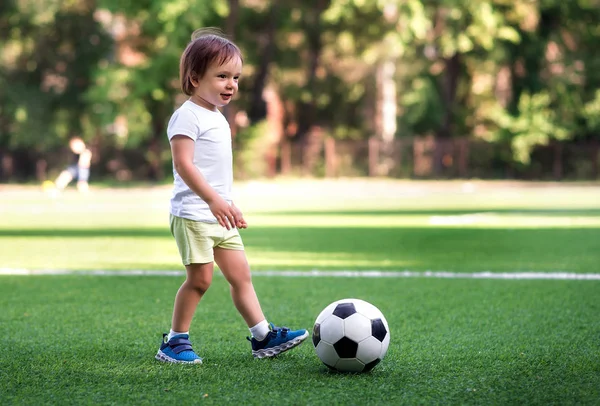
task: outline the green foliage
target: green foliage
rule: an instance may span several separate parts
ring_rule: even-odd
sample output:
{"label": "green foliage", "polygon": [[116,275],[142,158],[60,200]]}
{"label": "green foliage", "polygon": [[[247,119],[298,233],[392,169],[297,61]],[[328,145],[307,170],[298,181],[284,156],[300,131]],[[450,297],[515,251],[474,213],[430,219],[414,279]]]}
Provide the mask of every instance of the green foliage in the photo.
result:
{"label": "green foliage", "polygon": [[91,76],[100,59],[107,53],[110,42],[107,34],[93,18],[94,4],[90,0],[71,3],[50,2],[45,9],[32,8],[25,2],[15,1],[0,16],[0,26],[5,34],[0,37],[0,75],[4,90],[0,95],[1,123],[0,128],[1,144],[14,148],[22,147],[43,151],[65,141],[68,136],[82,132],[82,118],[90,114],[91,110],[84,97],[86,90],[91,86]]}
{"label": "green foliage", "polygon": [[599,132],[600,130],[600,90],[597,90],[594,99],[591,100],[585,105],[583,114],[587,121],[587,127],[590,131]]}
{"label": "green foliage", "polygon": [[[124,3],[120,1],[102,0],[98,6],[106,8],[114,20],[110,24],[125,24],[125,39],[119,44],[126,52],[139,57],[138,62],[132,66],[117,58],[112,63],[106,64],[97,70],[96,79],[97,87],[88,92],[87,97],[93,103],[104,113],[97,116],[97,124],[106,128],[115,136],[113,142],[122,147],[135,148],[146,146],[153,140],[157,140],[166,147],[167,141],[164,133],[168,119],[175,107],[175,99],[180,93],[178,82],[178,66],[181,53],[187,44],[194,30],[203,26],[213,25],[224,4],[222,0],[209,1],[205,0],[153,1],[144,4],[140,2]],[[112,125],[117,116],[125,116],[127,123],[127,131],[119,133],[119,128]]]}
{"label": "green foliage", "polygon": [[406,126],[412,130],[410,135],[417,134],[423,134],[440,125],[442,118],[442,110],[441,101],[438,95],[435,82],[435,78],[423,75],[423,76],[415,78],[410,89],[402,96],[401,102],[405,109],[405,113],[402,118],[402,121],[406,122]]}
{"label": "green foliage", "polygon": [[[223,0],[99,0],[47,1],[42,9],[25,0],[6,0],[0,6],[0,145],[6,152],[22,149],[44,153],[55,149],[76,132],[102,147],[124,150],[149,149],[147,166],[157,168],[165,164],[161,150],[169,149],[163,132],[174,108],[183,100],[178,84],[178,59],[196,27],[216,26],[226,30],[244,52],[245,66],[236,110],[246,112],[255,125],[266,119],[262,91],[267,87],[277,92],[285,107],[281,120],[289,136],[300,144],[312,125],[319,125],[336,138],[366,138],[377,134],[381,117],[382,82],[378,76],[382,62],[394,62],[395,109],[398,113],[397,137],[432,134],[510,141],[514,148],[513,159],[527,166],[536,147],[557,140],[567,142],[581,138],[598,138],[600,63],[596,50],[600,34],[600,8],[595,0],[533,2],[526,0],[425,1],[421,0],[325,0],[318,2],[260,0],[251,3]],[[239,143],[239,149],[250,145]]]}
{"label": "green foliage", "polygon": [[550,96],[546,93],[540,93],[532,95],[523,93],[520,99],[518,109],[519,114],[515,116],[511,115],[501,108],[497,108],[490,118],[500,127],[499,134],[509,134],[514,152],[516,161],[526,164],[530,163],[530,155],[533,149],[537,145],[547,145],[550,140],[564,140],[568,138],[570,134],[566,128],[562,128],[560,123],[557,120],[557,115],[551,106]]}

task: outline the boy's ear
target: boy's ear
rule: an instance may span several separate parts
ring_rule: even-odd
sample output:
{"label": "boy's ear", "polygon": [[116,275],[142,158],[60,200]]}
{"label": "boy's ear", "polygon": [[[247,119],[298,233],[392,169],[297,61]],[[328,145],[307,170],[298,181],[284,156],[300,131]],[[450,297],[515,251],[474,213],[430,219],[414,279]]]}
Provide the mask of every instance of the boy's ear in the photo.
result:
{"label": "boy's ear", "polygon": [[190,76],[190,83],[191,83],[194,88],[195,86],[195,88],[199,86],[199,80],[197,74],[194,72],[192,72]]}

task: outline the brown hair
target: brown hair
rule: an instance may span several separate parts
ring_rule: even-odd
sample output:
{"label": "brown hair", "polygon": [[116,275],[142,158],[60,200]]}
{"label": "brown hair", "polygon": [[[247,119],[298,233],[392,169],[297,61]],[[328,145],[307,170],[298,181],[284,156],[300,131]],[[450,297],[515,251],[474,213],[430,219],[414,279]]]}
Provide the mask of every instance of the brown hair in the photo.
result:
{"label": "brown hair", "polygon": [[192,40],[187,46],[182,55],[180,61],[180,79],[182,91],[189,96],[193,94],[194,88],[192,84],[192,79],[198,80],[202,78],[211,64],[216,63],[220,66],[221,65],[236,57],[242,58],[241,51],[233,42],[226,38],[220,30],[215,28],[203,28],[195,31],[191,36]]}

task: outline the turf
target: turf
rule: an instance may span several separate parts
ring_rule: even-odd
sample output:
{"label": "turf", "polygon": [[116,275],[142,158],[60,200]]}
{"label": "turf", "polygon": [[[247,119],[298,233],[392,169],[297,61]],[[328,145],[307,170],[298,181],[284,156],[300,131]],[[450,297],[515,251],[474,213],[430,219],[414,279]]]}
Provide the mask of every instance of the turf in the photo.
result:
{"label": "turf", "polygon": [[[600,281],[439,279],[425,278],[296,278],[255,276],[255,285],[268,318],[277,324],[310,328],[319,312],[330,302],[346,297],[358,297],[379,306],[389,322],[392,338],[387,356],[370,374],[332,374],[317,358],[310,342],[273,360],[253,360],[245,336],[249,333],[231,303],[225,279],[217,276],[194,318],[191,338],[206,362],[201,367],[164,365],[153,360],[162,332],[167,330],[174,296],[182,277],[134,276],[45,275],[41,276],[0,276],[0,323],[6,339],[0,357],[0,404],[290,404],[296,405],[365,404],[600,404]],[[240,185],[238,202],[251,226],[242,235],[254,270],[360,270],[481,272],[572,272],[594,274],[600,272],[600,190],[596,185],[376,182],[258,182]],[[167,224],[168,188],[98,189],[90,197],[69,192],[54,201],[32,188],[4,188],[0,193],[0,268],[89,270],[182,269]]]}
{"label": "turf", "polygon": [[311,326],[317,314],[332,298],[359,297],[378,305],[389,321],[392,339],[386,359],[368,375],[331,374],[318,360],[310,342],[273,360],[253,360],[245,337],[247,331],[230,303],[224,278],[216,278],[194,320],[192,337],[205,362],[201,367],[161,365],[152,359],[169,316],[172,296],[181,280],[174,277],[151,277],[38,276],[34,277],[4,277],[0,290],[2,313],[0,321],[8,335],[1,359],[0,391],[4,404],[156,404],[160,403],[257,404],[442,404],[595,404],[600,396],[599,311],[600,284],[580,281],[513,281],[408,279],[256,278],[256,286],[269,319],[293,326]]}

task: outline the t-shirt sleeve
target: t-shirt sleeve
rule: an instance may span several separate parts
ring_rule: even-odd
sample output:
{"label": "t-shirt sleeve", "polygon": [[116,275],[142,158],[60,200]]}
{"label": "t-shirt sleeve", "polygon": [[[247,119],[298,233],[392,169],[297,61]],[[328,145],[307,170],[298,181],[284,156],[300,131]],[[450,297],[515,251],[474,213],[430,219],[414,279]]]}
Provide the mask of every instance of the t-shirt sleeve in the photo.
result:
{"label": "t-shirt sleeve", "polygon": [[167,130],[168,139],[171,140],[176,135],[182,135],[191,137],[195,142],[200,132],[198,119],[193,112],[187,109],[179,109],[174,113],[169,122]]}

